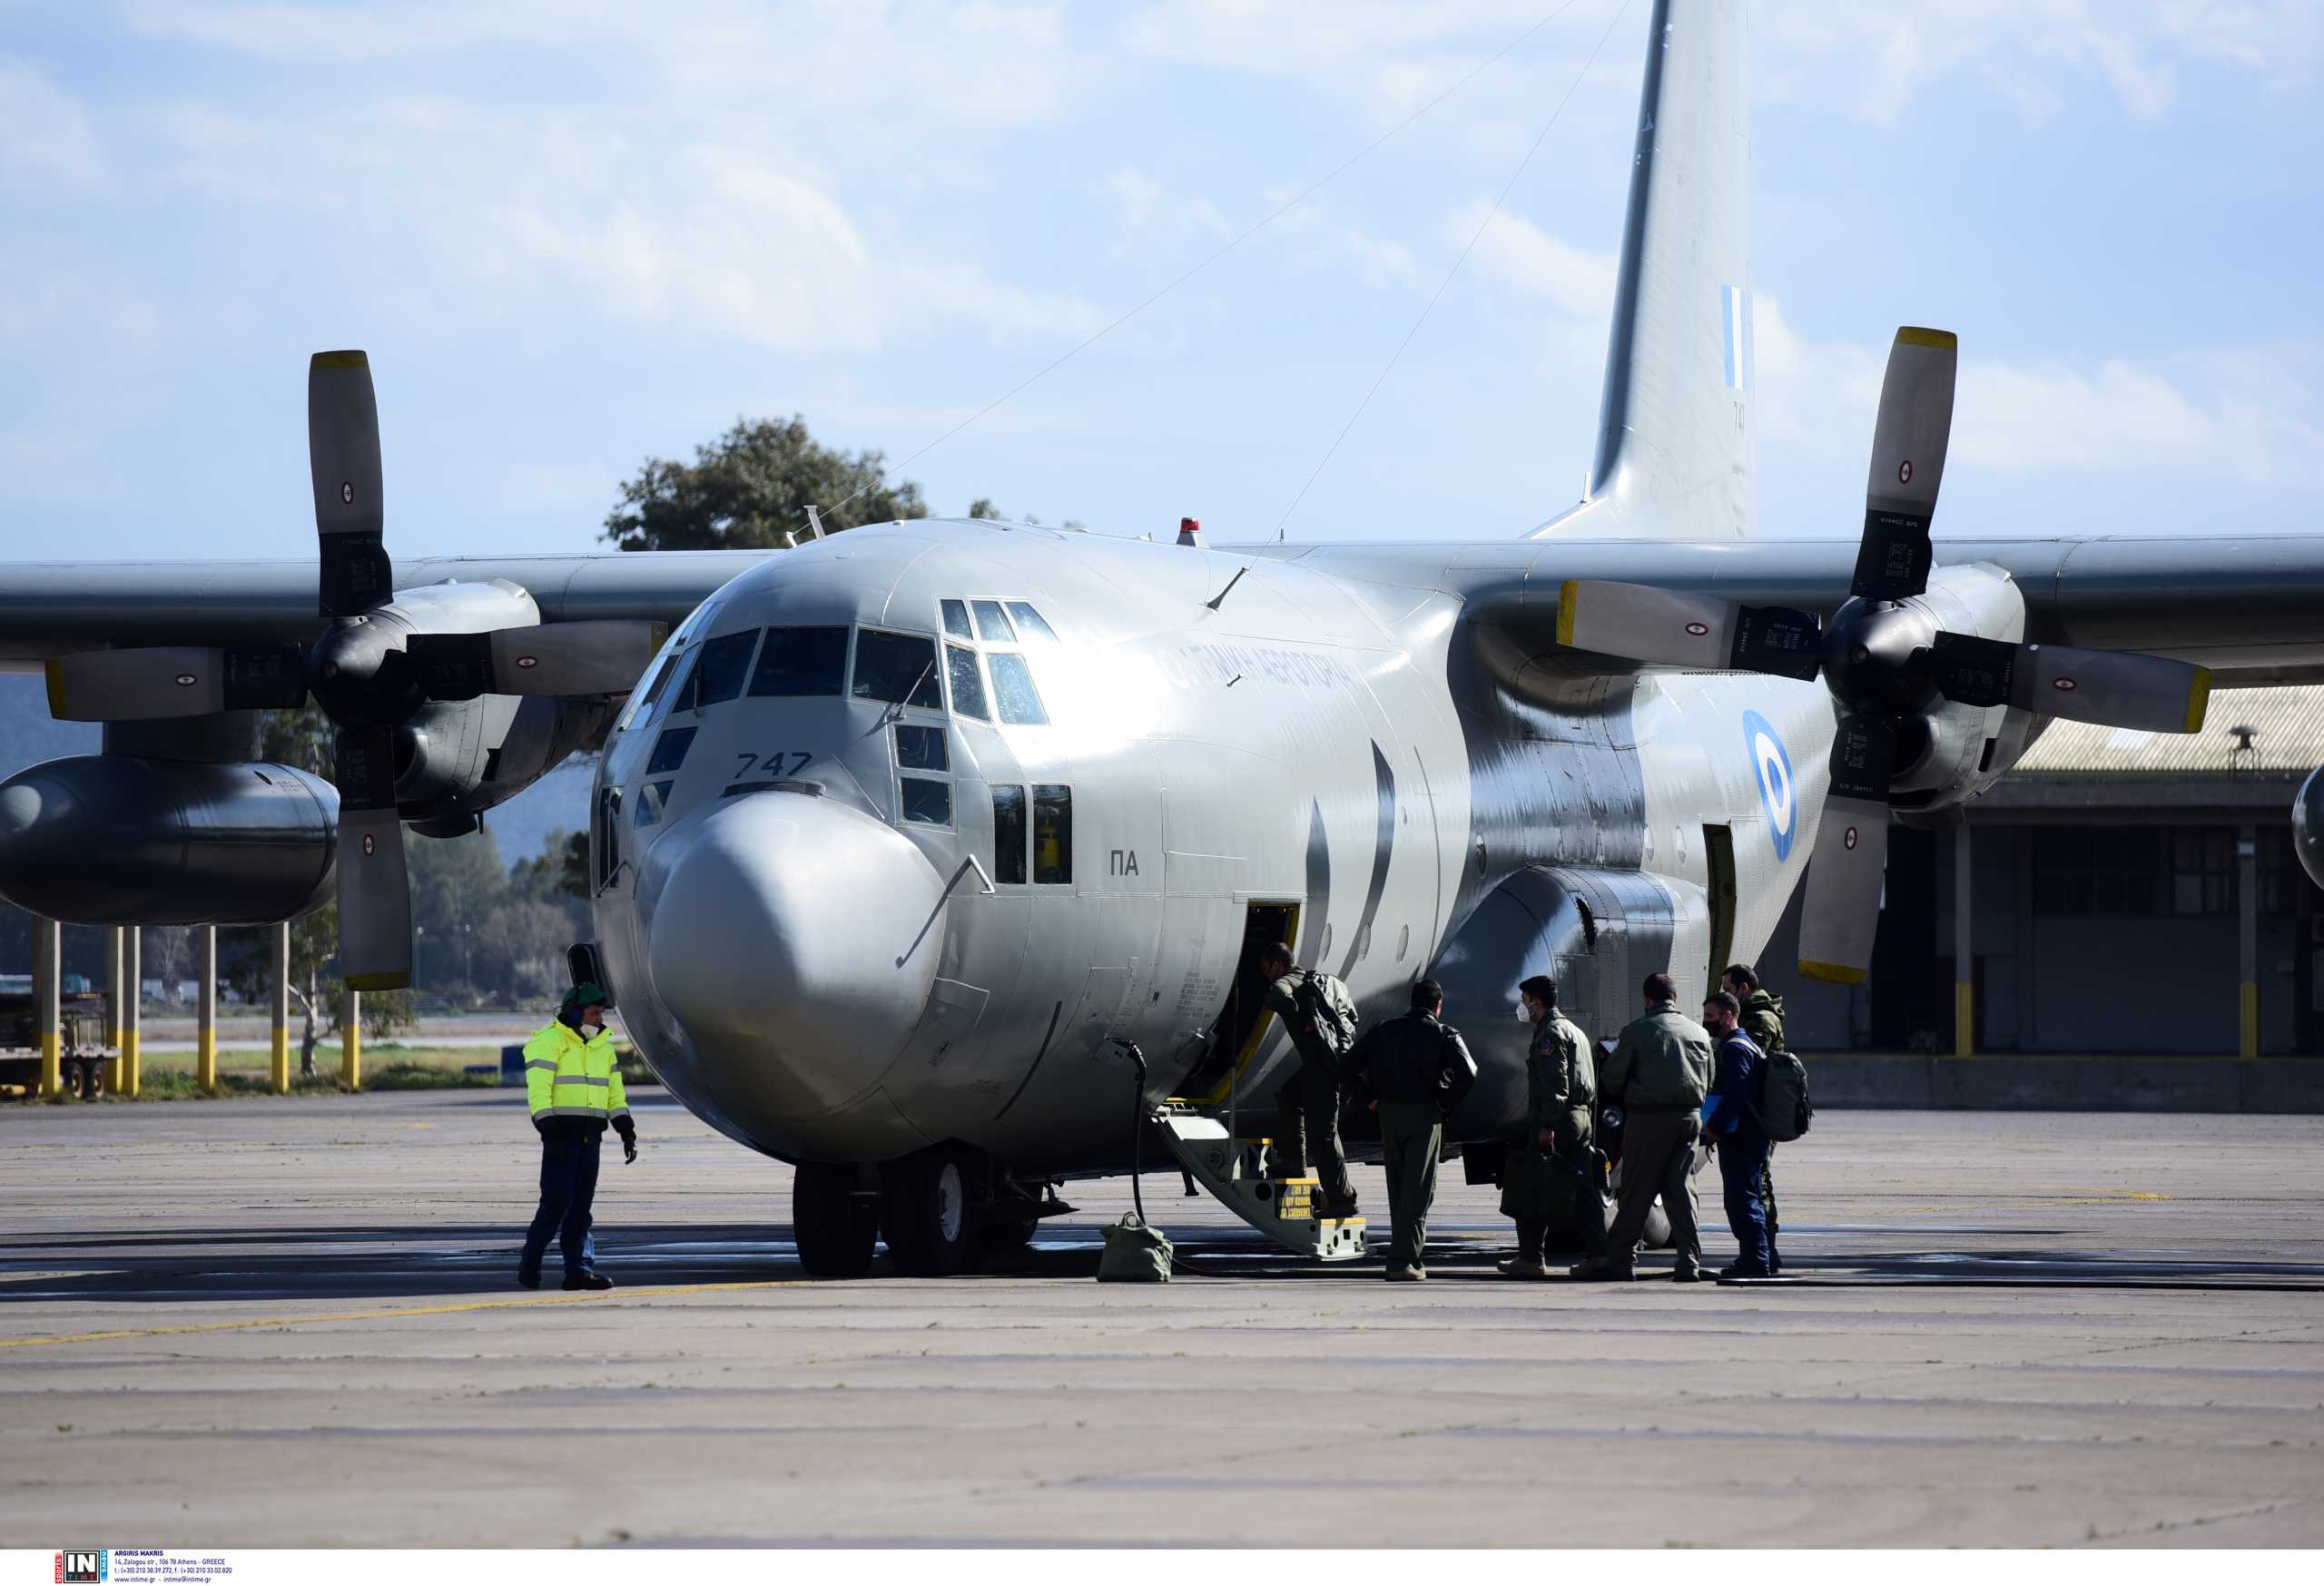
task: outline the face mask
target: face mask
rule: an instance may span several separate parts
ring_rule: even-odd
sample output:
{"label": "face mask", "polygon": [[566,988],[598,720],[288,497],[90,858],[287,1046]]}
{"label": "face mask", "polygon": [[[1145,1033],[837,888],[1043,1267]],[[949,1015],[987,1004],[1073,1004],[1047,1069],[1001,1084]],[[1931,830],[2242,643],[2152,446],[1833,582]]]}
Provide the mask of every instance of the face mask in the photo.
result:
{"label": "face mask", "polygon": [[1522,1024],[1530,1025],[1535,1021],[1533,1015],[1530,1012],[1525,1004],[1521,1001],[1518,1005],[1515,1011],[1517,1020]]}

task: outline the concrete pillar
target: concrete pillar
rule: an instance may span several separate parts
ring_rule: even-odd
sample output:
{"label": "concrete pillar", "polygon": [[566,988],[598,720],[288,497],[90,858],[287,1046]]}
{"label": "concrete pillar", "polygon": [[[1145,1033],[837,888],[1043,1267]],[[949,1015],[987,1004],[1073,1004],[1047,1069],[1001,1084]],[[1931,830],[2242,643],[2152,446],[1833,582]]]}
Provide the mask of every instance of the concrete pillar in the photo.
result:
{"label": "concrete pillar", "polygon": [[197,928],[197,1068],[196,1079],[198,1087],[206,1091],[214,1089],[217,1083],[217,926],[206,925]]}
{"label": "concrete pillar", "polygon": [[2257,839],[2255,827],[2247,824],[2240,829],[2237,843],[2240,951],[2240,1055],[2247,1059],[2259,1056],[2258,917]]}
{"label": "concrete pillar", "polygon": [[289,1028],[290,940],[288,921],[272,927],[270,1079],[275,1094],[287,1094],[290,1088],[290,1071]]}
{"label": "concrete pillar", "polygon": [[1955,872],[1954,882],[1955,929],[1954,953],[1955,967],[1954,991],[1956,1056],[1973,1056],[1976,1044],[1973,924],[1972,842],[1970,827],[1965,823],[1953,829]]}
{"label": "concrete pillar", "polygon": [[107,1059],[106,1089],[118,1094],[123,1085],[123,1065],[119,1055],[121,1029],[123,927],[113,927],[106,930],[105,967],[106,975],[103,1042],[110,1056]]}
{"label": "concrete pillar", "polygon": [[360,1090],[361,1002],[359,990],[349,986],[344,992],[345,1004],[342,1015],[342,1049],[341,1080],[344,1088],[350,1091]]}
{"label": "concrete pillar", "polygon": [[62,1089],[61,951],[61,929],[57,921],[36,917],[33,920],[34,985],[37,1044],[39,1059],[38,1092],[44,1098],[58,1096]]}
{"label": "concrete pillar", "polygon": [[137,927],[128,927],[123,930],[120,963],[124,990],[120,1004],[120,1078],[118,1093],[130,1098],[139,1094],[142,1082],[142,1066],[139,1048],[142,991],[142,933]]}

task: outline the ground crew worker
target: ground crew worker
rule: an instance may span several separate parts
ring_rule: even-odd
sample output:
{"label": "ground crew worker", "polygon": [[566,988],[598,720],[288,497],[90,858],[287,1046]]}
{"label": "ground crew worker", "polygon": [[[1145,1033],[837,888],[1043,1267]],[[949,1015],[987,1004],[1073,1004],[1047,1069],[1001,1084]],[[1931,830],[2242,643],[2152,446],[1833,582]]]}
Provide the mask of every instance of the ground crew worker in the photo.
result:
{"label": "ground crew worker", "polygon": [[1705,1127],[1716,1142],[1727,1217],[1738,1246],[1738,1260],[1718,1274],[1725,1279],[1760,1279],[1776,1276],[1772,1243],[1760,1191],[1768,1141],[1757,1108],[1755,1082],[1763,1056],[1756,1044],[1738,1026],[1742,1007],[1731,992],[1721,990],[1705,1000],[1703,1023],[1716,1042],[1714,1080],[1706,1104]]}
{"label": "ground crew worker", "polygon": [[1678,1009],[1676,982],[1659,971],[1644,981],[1645,1013],[1624,1029],[1600,1072],[1600,1096],[1624,1111],[1621,1182],[1617,1213],[1608,1237],[1609,1252],[1604,1263],[1583,1262],[1570,1275],[1583,1279],[1626,1280],[1633,1276],[1637,1249],[1651,1204],[1659,1193],[1671,1226],[1676,1261],[1675,1282],[1700,1282],[1700,1248],[1689,1172],[1714,1063],[1709,1034]]}
{"label": "ground crew worker", "polygon": [[543,1143],[540,1204],[525,1239],[517,1278],[520,1287],[537,1288],[549,1239],[559,1237],[566,1290],[609,1290],[615,1284],[593,1270],[589,1237],[602,1137],[609,1122],[622,1138],[626,1163],[636,1160],[636,1136],[604,1015],[609,998],[601,986],[586,982],[568,992],[556,1018],[534,1036],[525,1047],[527,1088],[532,1119]]}
{"label": "ground crew worker", "polygon": [[1556,982],[1538,974],[1520,983],[1521,1008],[1534,1028],[1527,1062],[1528,1109],[1524,1140],[1512,1155],[1505,1176],[1501,1210],[1516,1220],[1518,1246],[1514,1258],[1500,1264],[1499,1270],[1512,1277],[1545,1278],[1552,1275],[1544,1258],[1552,1227],[1568,1221],[1577,1224],[1585,1257],[1602,1262],[1606,1253],[1606,1230],[1591,1126],[1595,1091],[1594,1062],[1586,1035],[1559,1011]]}
{"label": "ground crew worker", "polygon": [[1342,1218],[1354,1216],[1358,1204],[1340,1138],[1339,1121],[1343,1095],[1341,1067],[1355,1038],[1355,1010],[1344,986],[1332,975],[1295,968],[1289,946],[1278,941],[1263,950],[1259,965],[1269,984],[1264,1000],[1289,1030],[1301,1062],[1277,1093],[1277,1120],[1272,1171],[1278,1177],[1296,1177],[1315,1167],[1323,1217]]}
{"label": "ground crew worker", "polygon": [[[1786,1052],[1783,1000],[1763,988],[1753,966],[1738,962],[1728,967],[1722,975],[1722,988],[1738,999],[1741,1008],[1740,1028],[1765,1058]],[[1764,1204],[1770,1254],[1779,1273],[1780,1258],[1776,1250],[1779,1222],[1772,1178],[1773,1140],[1766,1145],[1766,1163],[1761,1175],[1760,1194]]]}
{"label": "ground crew worker", "polygon": [[1344,1069],[1351,1091],[1377,1109],[1393,1226],[1387,1278],[1391,1281],[1423,1281],[1426,1220],[1433,1200],[1444,1121],[1476,1082],[1478,1069],[1459,1032],[1441,1022],[1442,987],[1427,978],[1413,984],[1409,1013],[1377,1024],[1355,1044]]}

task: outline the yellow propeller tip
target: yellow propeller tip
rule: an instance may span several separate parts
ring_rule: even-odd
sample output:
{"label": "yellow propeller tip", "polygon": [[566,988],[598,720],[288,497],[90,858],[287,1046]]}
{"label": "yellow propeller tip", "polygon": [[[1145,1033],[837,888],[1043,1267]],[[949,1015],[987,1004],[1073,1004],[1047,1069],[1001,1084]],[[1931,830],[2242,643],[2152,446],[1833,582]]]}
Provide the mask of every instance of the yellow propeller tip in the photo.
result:
{"label": "yellow propeller tip", "polygon": [[1921,327],[1905,326],[1898,329],[1896,338],[1896,344],[1917,346],[1946,350],[1957,350],[1957,334],[1947,330]]}
{"label": "yellow propeller tip", "polygon": [[44,662],[44,670],[47,704],[52,718],[59,720],[67,719],[64,714],[64,666],[62,659],[52,657]]}
{"label": "yellow propeller tip", "polygon": [[1579,581],[1568,580],[1561,582],[1557,623],[1556,638],[1561,645],[1569,646],[1572,645],[1579,586]]}
{"label": "yellow propeller tip", "polygon": [[1807,978],[1829,983],[1855,986],[1865,984],[1866,978],[1866,970],[1857,967],[1803,960],[1797,960],[1798,972]]}
{"label": "yellow propeller tip", "polygon": [[320,351],[312,355],[310,367],[314,369],[368,369],[368,358],[365,351],[359,350]]}
{"label": "yellow propeller tip", "polygon": [[2207,714],[2208,701],[2212,684],[2212,674],[2209,668],[2196,668],[2196,675],[2191,687],[2182,732],[2192,734],[2201,730]]}

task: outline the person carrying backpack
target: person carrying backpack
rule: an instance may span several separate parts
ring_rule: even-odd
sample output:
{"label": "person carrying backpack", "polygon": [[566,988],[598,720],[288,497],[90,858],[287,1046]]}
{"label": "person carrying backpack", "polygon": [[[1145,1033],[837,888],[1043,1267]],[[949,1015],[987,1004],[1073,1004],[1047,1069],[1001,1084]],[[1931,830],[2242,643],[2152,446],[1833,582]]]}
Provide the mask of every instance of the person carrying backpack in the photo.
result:
{"label": "person carrying backpack", "polygon": [[1278,1121],[1269,1166],[1272,1176],[1292,1178],[1306,1172],[1311,1161],[1317,1176],[1322,1217],[1337,1219],[1354,1216],[1358,1206],[1340,1138],[1339,1120],[1343,1097],[1342,1065],[1355,1039],[1357,1018],[1352,998],[1344,983],[1328,974],[1295,968],[1289,946],[1278,941],[1263,950],[1258,962],[1269,982],[1265,1003],[1285,1022],[1301,1060],[1276,1095]]}
{"label": "person carrying backpack", "polygon": [[1425,1280],[1424,1252],[1427,1217],[1434,1197],[1445,1122],[1476,1084],[1478,1067],[1458,1031],[1442,1021],[1443,989],[1433,979],[1422,979],[1412,987],[1410,1012],[1374,1026],[1348,1057],[1345,1071],[1350,1089],[1378,1112],[1390,1207],[1392,1231],[1386,1276],[1389,1281]]}
{"label": "person carrying backpack", "polygon": [[[1721,976],[1721,988],[1738,999],[1741,1010],[1740,1028],[1765,1058],[1774,1058],[1787,1053],[1783,999],[1764,988],[1752,964],[1737,963],[1728,966]],[[1771,1251],[1775,1246],[1779,1228],[1778,1209],[1772,1180],[1772,1161],[1775,1141],[1769,1140],[1760,1187]]]}
{"label": "person carrying backpack", "polygon": [[1720,990],[1705,1000],[1703,1024],[1715,1042],[1715,1076],[1704,1108],[1705,1128],[1716,1141],[1726,1212],[1739,1249],[1738,1260],[1719,1273],[1723,1279],[1757,1279],[1775,1276],[1777,1262],[1760,1190],[1769,1141],[1755,1101],[1763,1054],[1738,1025],[1742,1006],[1730,991]]}

